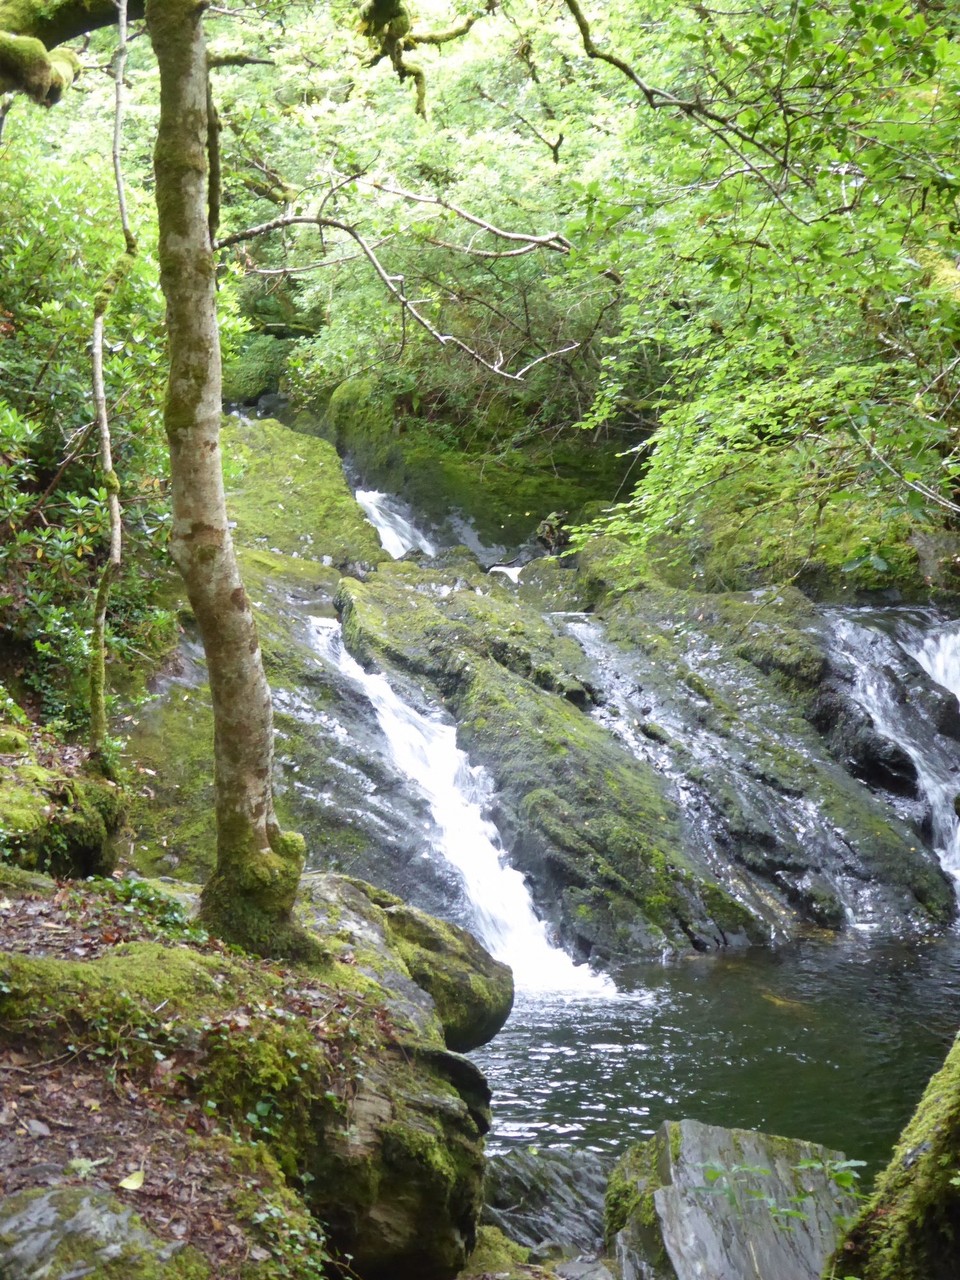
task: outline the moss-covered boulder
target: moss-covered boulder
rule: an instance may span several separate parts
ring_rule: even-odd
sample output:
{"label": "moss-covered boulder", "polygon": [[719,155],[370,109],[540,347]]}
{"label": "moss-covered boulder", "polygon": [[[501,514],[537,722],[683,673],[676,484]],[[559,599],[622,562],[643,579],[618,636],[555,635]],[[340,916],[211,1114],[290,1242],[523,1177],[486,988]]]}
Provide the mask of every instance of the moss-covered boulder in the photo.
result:
{"label": "moss-covered boulder", "polygon": [[901,1135],[888,1166],[877,1179],[872,1195],[842,1242],[833,1260],[836,1274],[861,1280],[951,1280],[957,1274],[960,1243],[960,1040],[951,1049],[942,1069],[931,1079],[917,1109]]}
{"label": "moss-covered boulder", "polygon": [[807,1142],[687,1120],[663,1123],[653,1139],[628,1151],[610,1177],[606,1201],[607,1244],[617,1253],[625,1273],[655,1280],[694,1280],[706,1276],[743,1280],[759,1276],[779,1280],[817,1280],[834,1247],[841,1223],[855,1210],[855,1198],[844,1186],[844,1155]]}
{"label": "moss-covered boulder", "polygon": [[299,434],[271,419],[249,421],[227,418],[222,432],[225,478],[228,489],[228,509],[236,524],[235,539],[242,546],[326,566],[372,566],[386,558],[373,527],[366,521],[347,484],[336,451],[324,440]]}
{"label": "moss-covered boulder", "polygon": [[76,763],[53,750],[33,731],[23,726],[0,722],[0,857],[22,867],[67,877],[109,874],[116,862],[112,839],[122,822],[124,809],[121,793],[114,783],[79,771]]}
{"label": "moss-covered boulder", "polygon": [[353,461],[365,483],[402,495],[435,527],[465,519],[485,547],[515,547],[532,538],[539,522],[550,512],[577,512],[589,501],[614,498],[631,464],[621,456],[622,443],[599,447],[582,432],[563,440],[524,432],[521,419],[505,443],[495,408],[487,412],[491,422],[479,416],[462,434],[449,424],[425,421],[407,412],[376,379],[369,377],[349,380],[333,390],[318,421],[303,415],[298,421],[302,429],[320,432]]}
{"label": "moss-covered boulder", "polygon": [[[505,1018],[510,1006],[510,976],[455,930],[408,913],[395,902],[353,881],[314,884],[301,912],[301,923],[313,930],[318,957],[309,967],[283,968],[226,951],[189,929],[128,936],[110,922],[107,906],[50,901],[44,910],[61,912],[56,937],[75,929],[84,941],[83,919],[94,920],[95,941],[59,954],[33,954],[27,921],[12,950],[0,952],[0,1053],[7,1047],[57,1058],[68,1044],[81,1061],[121,1074],[137,1097],[143,1088],[205,1117],[200,1133],[210,1133],[212,1120],[262,1148],[280,1177],[301,1190],[295,1197],[307,1222],[323,1223],[329,1249],[352,1258],[352,1270],[366,1280],[389,1277],[446,1280],[460,1269],[475,1239],[483,1172],[482,1136],[489,1124],[489,1091],[478,1069],[446,1048],[447,1038],[474,1045]],[[446,939],[435,985],[425,957],[430,945]],[[29,876],[4,887],[10,911],[13,896],[35,893]],[[463,993],[456,1001],[456,955]],[[250,1275],[301,1275],[266,1269]],[[310,1232],[298,1232],[301,1248]]]}
{"label": "moss-covered boulder", "polygon": [[146,1229],[135,1211],[110,1194],[79,1187],[37,1188],[0,1200],[0,1274],[7,1280],[68,1280],[91,1275],[103,1280],[209,1280],[212,1274],[205,1260],[192,1249],[175,1242],[163,1241]]}
{"label": "moss-covered boulder", "polygon": [[493,959],[470,933],[456,925],[439,920],[402,902],[391,894],[355,879],[336,875],[308,874],[304,882],[304,907],[310,926],[326,937],[342,959],[346,954],[370,976],[388,988],[394,997],[404,992],[412,1027],[421,1031],[438,1017],[447,1049],[464,1053],[487,1042],[501,1029],[512,1009],[514,984],[509,967]]}

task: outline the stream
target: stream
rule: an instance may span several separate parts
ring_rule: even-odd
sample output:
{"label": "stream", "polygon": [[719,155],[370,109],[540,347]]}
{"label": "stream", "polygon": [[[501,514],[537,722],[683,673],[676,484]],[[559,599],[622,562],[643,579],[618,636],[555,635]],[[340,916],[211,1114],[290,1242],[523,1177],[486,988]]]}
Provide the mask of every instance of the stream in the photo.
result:
{"label": "stream", "polygon": [[[900,942],[856,926],[838,941],[808,940],[636,965],[618,976],[618,987],[557,949],[534,909],[522,875],[508,866],[491,813],[491,781],[457,748],[455,725],[442,709],[409,706],[382,674],[365,672],[346,652],[334,619],[314,618],[311,643],[319,662],[346,684],[381,736],[378,751],[404,782],[421,819],[429,848],[419,858],[460,883],[460,919],[514,969],[518,995],[510,1022],[494,1041],[473,1055],[494,1090],[494,1126],[487,1145],[493,1153],[519,1146],[568,1146],[612,1153],[651,1134],[663,1120],[687,1117],[821,1141],[877,1168],[887,1159],[892,1144],[956,1031],[960,994],[960,936],[954,931],[935,939]],[[914,659],[942,686],[960,693],[960,629],[939,627],[923,612],[890,610],[834,612],[828,616],[838,654],[848,662],[856,699],[877,726],[914,760],[921,797],[932,815],[932,839],[945,866],[955,874],[960,862],[960,825],[952,804],[959,787],[956,753],[937,735],[923,732],[923,716],[908,706],[896,678],[896,663]],[[395,558],[416,547],[429,557],[437,549],[401,501],[370,490],[357,495],[386,548]],[[602,633],[593,621],[573,614],[562,623],[595,658],[605,655]],[[650,741],[623,735],[628,716],[610,716],[609,702],[595,712],[636,751],[650,751]],[[917,798],[903,801],[905,818],[918,814]],[[513,583],[521,571],[506,565]],[[699,750],[713,749],[705,736]]]}

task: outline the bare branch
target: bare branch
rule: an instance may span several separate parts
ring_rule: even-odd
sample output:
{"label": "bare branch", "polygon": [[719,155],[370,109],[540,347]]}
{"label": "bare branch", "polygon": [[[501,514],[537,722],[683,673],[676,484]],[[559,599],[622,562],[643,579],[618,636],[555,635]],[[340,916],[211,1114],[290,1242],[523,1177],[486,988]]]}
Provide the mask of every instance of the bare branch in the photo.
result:
{"label": "bare branch", "polygon": [[[331,217],[290,214],[282,216],[244,231],[232,234],[218,241],[214,247],[220,249],[257,238],[272,231],[295,225],[312,225],[320,229],[327,228],[339,230],[355,242],[387,290],[397,301],[403,310],[441,346],[451,346],[461,351],[473,361],[498,376],[513,382],[520,382],[529,371],[544,361],[561,356],[579,348],[580,342],[572,342],[561,348],[544,354],[529,362],[516,372],[511,372],[504,367],[504,358],[499,354],[496,361],[489,361],[467,343],[455,335],[442,333],[419,309],[418,304],[408,298],[404,291],[404,276],[390,274],[379,259],[373,248],[352,225]],[[509,233],[503,233],[509,238],[522,238]]]}
{"label": "bare branch", "polygon": [[558,232],[553,232],[538,236],[527,233],[506,231],[440,197],[426,195],[388,186],[372,180],[357,179],[377,190],[415,202],[433,205],[444,208],[466,221],[501,239],[518,242],[548,249],[564,254],[569,253],[572,248],[571,242]]}

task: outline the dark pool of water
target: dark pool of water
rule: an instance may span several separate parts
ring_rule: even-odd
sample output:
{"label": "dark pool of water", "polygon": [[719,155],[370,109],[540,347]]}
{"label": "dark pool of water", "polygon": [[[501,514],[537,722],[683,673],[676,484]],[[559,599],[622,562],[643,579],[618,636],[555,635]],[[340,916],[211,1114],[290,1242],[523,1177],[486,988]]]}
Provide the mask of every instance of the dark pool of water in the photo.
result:
{"label": "dark pool of water", "polygon": [[487,1144],[492,1152],[519,1146],[572,1146],[614,1153],[651,1134],[663,1120],[689,1117],[726,1126],[753,1128],[822,1142],[876,1168],[887,1160],[897,1135],[960,1027],[960,936],[918,943],[801,942],[772,951],[757,949],[735,955],[640,967],[631,974],[636,990],[614,1001],[567,1001],[554,997],[521,997],[504,1031],[474,1056],[494,1088],[494,1127]]}

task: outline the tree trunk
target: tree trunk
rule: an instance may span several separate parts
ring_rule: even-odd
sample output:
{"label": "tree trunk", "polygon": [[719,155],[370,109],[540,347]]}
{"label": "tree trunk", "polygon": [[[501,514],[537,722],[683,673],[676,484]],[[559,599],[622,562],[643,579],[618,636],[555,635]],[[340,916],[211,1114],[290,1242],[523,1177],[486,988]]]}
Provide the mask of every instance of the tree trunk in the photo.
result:
{"label": "tree trunk", "polygon": [[225,507],[220,454],[221,364],[216,312],[215,268],[208,223],[208,110],[206,49],[202,26],[203,5],[194,0],[148,0],[147,20],[161,75],[161,113],[155,160],[161,282],[166,301],[170,369],[164,414],[170,452],[173,512],[171,552],[184,580],[203,641],[213,702],[217,843],[217,867],[202,894],[202,914],[216,932],[261,951],[288,951],[300,938],[289,922],[303,861],[303,840],[297,835],[281,833],[275,817],[272,794],[273,733],[271,701],[250,603],[240,578]]}

